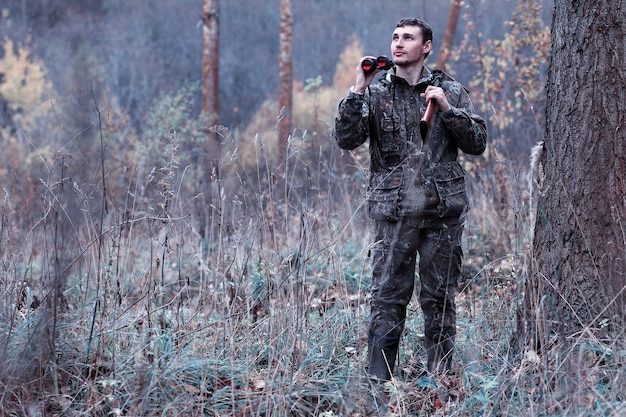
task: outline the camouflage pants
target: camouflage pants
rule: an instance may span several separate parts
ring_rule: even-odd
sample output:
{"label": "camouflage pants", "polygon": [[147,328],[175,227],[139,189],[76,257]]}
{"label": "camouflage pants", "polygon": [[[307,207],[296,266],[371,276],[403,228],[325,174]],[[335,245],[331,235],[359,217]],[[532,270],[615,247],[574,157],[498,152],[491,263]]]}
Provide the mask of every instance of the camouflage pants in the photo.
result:
{"label": "camouflage pants", "polygon": [[456,312],[455,297],[458,291],[458,281],[462,272],[462,252],[461,243],[463,224],[443,224],[432,227],[421,227],[413,222],[401,219],[397,222],[375,221],[375,241],[372,253],[373,272],[371,314],[368,333],[369,365],[369,374],[388,381],[393,370],[399,343],[405,324],[407,306],[414,292],[416,261],[419,253],[419,274],[421,286],[419,293],[419,299],[425,322],[425,346],[430,371],[449,369],[456,331]]}

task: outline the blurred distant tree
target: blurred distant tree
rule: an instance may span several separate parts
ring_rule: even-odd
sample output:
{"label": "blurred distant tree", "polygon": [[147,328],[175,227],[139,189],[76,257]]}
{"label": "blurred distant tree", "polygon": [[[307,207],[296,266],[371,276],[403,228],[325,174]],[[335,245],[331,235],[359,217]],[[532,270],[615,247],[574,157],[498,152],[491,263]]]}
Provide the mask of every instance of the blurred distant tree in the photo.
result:
{"label": "blurred distant tree", "polygon": [[[203,25],[202,30],[203,38],[202,71],[202,111],[209,116],[213,125],[217,125],[219,110],[219,0],[204,0],[203,9]],[[208,174],[211,175],[213,171],[218,172],[218,167],[219,155],[218,136],[214,129],[209,129],[209,133],[206,148],[209,161]]]}
{"label": "blurred distant tree", "polygon": [[219,0],[204,0],[203,9],[203,24],[202,28],[203,40],[202,70],[203,80],[202,97],[203,95],[202,107],[205,112],[209,114],[217,114],[219,111],[219,93],[218,88],[219,76]]}
{"label": "blurred distant tree", "polygon": [[[521,316],[519,330],[531,348],[540,347],[544,350],[556,345],[562,353],[578,341],[607,344],[623,349],[626,324],[624,312],[626,305],[626,146],[626,81],[623,76],[626,65],[626,11],[623,0],[581,2],[577,0],[555,0],[552,34],[551,62],[547,86],[547,122],[542,154],[538,154],[538,196],[531,268],[524,290],[524,308]],[[554,336],[559,338],[558,344],[552,343]]]}
{"label": "blurred distant tree", "polygon": [[281,0],[280,9],[280,42],[279,63],[280,67],[279,72],[280,79],[279,84],[279,97],[280,117],[278,126],[279,140],[279,167],[284,168],[288,137],[291,132],[292,113],[293,67],[292,53],[293,41],[293,22],[292,5],[291,0]]}
{"label": "blurred distant tree", "polygon": [[461,0],[451,0],[451,6],[446,27],[441,46],[439,49],[438,60],[437,58],[436,68],[443,70],[445,70],[448,57],[450,55],[450,51],[456,33],[461,7]]}

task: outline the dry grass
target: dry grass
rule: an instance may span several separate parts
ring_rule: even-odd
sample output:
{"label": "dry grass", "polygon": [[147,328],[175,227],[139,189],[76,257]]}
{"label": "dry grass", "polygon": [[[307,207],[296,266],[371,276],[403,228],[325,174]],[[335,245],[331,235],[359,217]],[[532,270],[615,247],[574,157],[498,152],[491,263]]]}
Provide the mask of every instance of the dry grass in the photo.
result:
{"label": "dry grass", "polygon": [[[308,127],[294,131],[288,145],[286,166],[276,169],[275,110],[269,102],[243,133],[217,129],[222,145],[221,173],[207,181],[201,160],[203,140],[197,136],[207,122],[188,118],[192,89],[164,99],[151,114],[149,131],[141,139],[108,109],[104,122],[96,106],[100,130],[86,129],[65,139],[62,127],[44,145],[24,136],[5,141],[0,226],[0,403],[2,416],[360,416],[371,412],[372,394],[365,372],[365,328],[368,318],[367,292],[370,284],[369,231],[363,201],[368,151],[341,153],[328,135],[336,101],[352,78],[335,78],[333,87],[323,87],[316,79],[296,88],[296,124]],[[466,272],[459,297],[457,373],[437,380],[424,373],[421,311],[413,299],[395,377],[386,387],[387,415],[510,416],[626,416],[624,337],[609,345],[581,338],[565,351],[556,341],[542,353],[515,344],[521,284],[526,276],[531,217],[525,179],[528,162],[502,157],[494,148],[507,148],[499,138],[484,157],[465,161],[473,209],[467,220],[464,244]],[[363,55],[355,41],[341,60],[336,74],[352,74],[354,58]]]}
{"label": "dry grass", "polygon": [[[37,199],[42,215],[25,230],[11,193],[6,192],[2,204],[1,347],[0,375],[3,416],[177,416],[364,416],[370,390],[364,374],[364,326],[368,315],[366,294],[369,282],[368,229],[362,205],[362,174],[358,160],[338,152],[316,153],[301,145],[306,139],[291,141],[286,177],[287,199],[278,199],[268,166],[261,164],[251,173],[234,158],[214,197],[211,233],[199,234],[194,203],[201,197],[188,192],[189,171],[177,162],[177,141],[174,135],[163,144],[164,157],[156,179],[132,178],[123,194],[109,197],[112,207],[94,207],[99,187],[87,191],[85,184],[60,175],[67,160],[58,160]],[[530,349],[519,353],[512,344],[519,294],[516,283],[524,278],[525,250],[528,240],[522,175],[507,161],[500,160],[472,171],[471,192],[474,208],[468,220],[465,238],[467,273],[459,300],[458,374],[437,382],[423,373],[420,307],[412,303],[396,379],[388,386],[389,415],[612,416],[626,415],[624,377],[625,356],[621,340],[604,347],[582,339],[571,352],[560,352],[558,346],[541,356]],[[125,182],[111,171],[100,184]],[[444,402],[443,388],[459,397],[458,401]],[[263,142],[258,138],[256,154],[263,156]],[[136,191],[152,187],[158,191],[151,194]],[[345,170],[346,160],[356,168]]]}

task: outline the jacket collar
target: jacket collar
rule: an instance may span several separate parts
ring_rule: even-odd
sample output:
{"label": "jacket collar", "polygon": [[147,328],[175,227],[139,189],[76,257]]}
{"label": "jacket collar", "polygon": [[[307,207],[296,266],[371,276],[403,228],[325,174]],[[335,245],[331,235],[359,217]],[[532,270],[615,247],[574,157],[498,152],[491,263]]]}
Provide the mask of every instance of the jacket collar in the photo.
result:
{"label": "jacket collar", "polygon": [[[423,66],[421,76],[416,86],[432,84],[433,73],[427,66]],[[400,83],[405,85],[409,85],[407,81],[403,78],[395,74],[395,67],[390,71],[388,71],[385,77],[387,81],[391,83],[395,82],[396,83]]]}

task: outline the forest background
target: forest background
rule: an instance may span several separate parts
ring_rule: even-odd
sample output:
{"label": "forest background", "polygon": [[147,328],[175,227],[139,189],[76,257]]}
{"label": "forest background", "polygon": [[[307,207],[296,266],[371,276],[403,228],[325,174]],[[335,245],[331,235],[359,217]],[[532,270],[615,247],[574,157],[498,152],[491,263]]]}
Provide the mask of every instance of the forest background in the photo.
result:
{"label": "forest background", "polygon": [[[435,47],[429,62],[435,63],[450,7],[449,2],[293,1],[294,114],[286,164],[277,168],[278,76],[279,0],[220,2],[219,116],[201,114],[201,5],[199,1],[44,1],[10,0],[3,2],[0,24],[0,118],[2,206],[0,282],[3,362],[0,366],[3,411],[12,415],[356,415],[360,409],[361,374],[369,279],[367,219],[362,208],[368,152],[340,152],[329,135],[337,103],[352,83],[359,56],[389,54],[390,33],[400,17],[421,16],[434,27]],[[459,357],[464,402],[442,405],[415,388],[437,387],[421,373],[420,308],[413,303],[401,365],[402,374],[394,387],[392,409],[398,414],[427,412],[469,415],[538,415],[547,409],[552,415],[617,410],[621,404],[606,379],[594,390],[563,394],[530,351],[519,357],[511,353],[519,281],[524,278],[526,247],[531,238],[533,197],[526,178],[531,147],[542,138],[545,102],[544,91],[549,54],[551,1],[469,0],[462,3],[462,13],[446,71],[469,88],[476,110],[489,121],[489,150],[479,158],[465,158],[473,209],[468,219],[465,246],[467,270],[461,293]],[[211,133],[220,136],[220,172],[203,173],[204,144]],[[275,188],[278,172],[286,180]]]}

